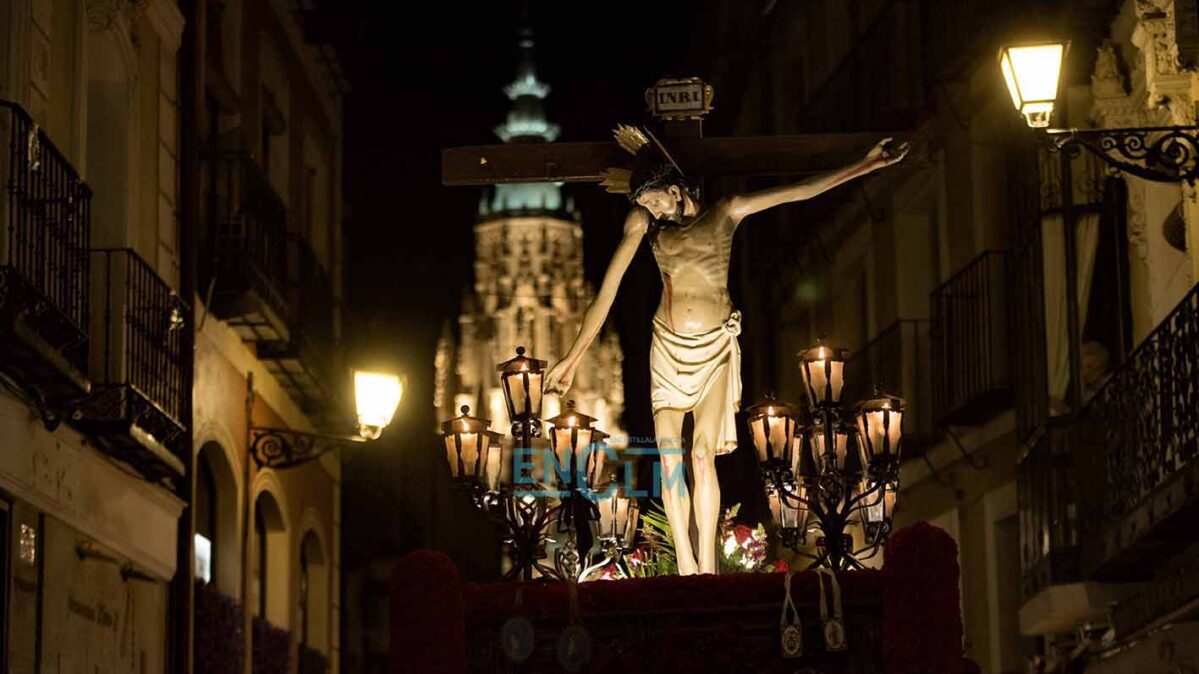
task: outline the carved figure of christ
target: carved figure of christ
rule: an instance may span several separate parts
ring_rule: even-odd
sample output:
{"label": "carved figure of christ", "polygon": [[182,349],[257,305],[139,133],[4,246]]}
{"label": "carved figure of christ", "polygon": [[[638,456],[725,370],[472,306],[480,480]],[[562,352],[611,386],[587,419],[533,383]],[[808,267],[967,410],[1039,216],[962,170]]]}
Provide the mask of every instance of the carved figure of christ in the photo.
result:
{"label": "carved figure of christ", "polygon": [[[636,193],[635,204],[625,219],[623,234],[592,304],[585,312],[579,332],[567,354],[549,370],[543,382],[547,393],[564,393],[570,388],[578,363],[604,324],[622,279],[643,237],[648,236],[663,279],[663,293],[655,315],[650,360],[652,401],[663,476],[679,476],[685,457],[679,446],[685,414],[694,415],[694,432],[690,452],[694,480],[690,490],[682,479],[664,480],[662,499],[674,536],[680,574],[717,572],[716,533],[719,517],[720,489],[715,470],[715,457],[736,447],[735,415],[741,399],[739,331],[740,316],[731,305],[727,283],[732,237],[744,218],[775,206],[810,199],[851,180],[901,160],[909,150],[906,143],[891,148],[887,139],[877,143],[864,157],[791,184],[703,203],[681,178],[675,183],[660,180]],[[599,163],[612,164],[606,144],[560,144],[562,164],[545,159],[555,153],[551,144],[530,148],[528,156],[511,152],[512,146],[445,150],[443,176],[447,184],[506,182],[512,173],[520,175],[516,182],[553,179],[598,180],[604,175]],[[680,163],[688,167],[687,156],[706,169],[700,173],[714,176],[722,154],[732,149],[728,164],[748,174],[753,166],[735,160],[738,140],[745,152],[760,159],[776,153],[778,145],[789,146],[792,138],[776,139],[683,139]],[[807,155],[807,162],[777,156],[771,171],[780,172],[829,163],[829,154],[853,144],[862,147],[862,133],[842,136],[810,136],[825,155]],[[695,518],[698,539],[693,546],[690,533],[691,516]],[[538,160],[546,162],[542,175],[530,175]],[[497,169],[495,163],[515,169],[511,173]],[[463,160],[467,155],[478,155],[477,163]]]}

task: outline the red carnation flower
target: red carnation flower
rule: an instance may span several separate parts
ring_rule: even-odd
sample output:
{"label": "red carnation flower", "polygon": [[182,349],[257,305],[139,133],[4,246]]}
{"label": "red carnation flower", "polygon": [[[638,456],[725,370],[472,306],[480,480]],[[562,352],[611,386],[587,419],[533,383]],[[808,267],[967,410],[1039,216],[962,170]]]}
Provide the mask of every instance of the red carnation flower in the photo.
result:
{"label": "red carnation flower", "polygon": [[780,559],[773,563],[773,569],[777,572],[786,572],[790,570],[790,564],[786,560]]}
{"label": "red carnation flower", "polygon": [[749,527],[741,523],[734,528],[734,533],[738,545],[744,545],[746,541],[751,539],[753,532]]}

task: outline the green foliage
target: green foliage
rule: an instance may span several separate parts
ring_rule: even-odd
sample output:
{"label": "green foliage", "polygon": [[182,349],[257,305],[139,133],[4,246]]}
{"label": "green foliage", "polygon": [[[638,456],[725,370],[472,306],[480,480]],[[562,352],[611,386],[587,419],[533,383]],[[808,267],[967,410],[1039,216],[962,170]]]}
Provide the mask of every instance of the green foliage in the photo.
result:
{"label": "green foliage", "polygon": [[[613,577],[647,577],[678,574],[678,569],[676,544],[667,514],[661,504],[654,502],[641,513],[641,531],[646,542],[624,558],[623,563]],[[766,534],[761,525],[754,529],[734,523],[739,510],[739,504],[735,504],[722,514],[718,529],[719,540],[717,541],[718,567],[720,573],[737,573],[760,570],[764,562]]]}
{"label": "green foliage", "polygon": [[657,502],[652,502],[650,507],[641,513],[641,531],[646,540],[646,544],[640,547],[625,560],[628,575],[632,577],[645,577],[678,574],[676,546],[668,518],[662,506]]}

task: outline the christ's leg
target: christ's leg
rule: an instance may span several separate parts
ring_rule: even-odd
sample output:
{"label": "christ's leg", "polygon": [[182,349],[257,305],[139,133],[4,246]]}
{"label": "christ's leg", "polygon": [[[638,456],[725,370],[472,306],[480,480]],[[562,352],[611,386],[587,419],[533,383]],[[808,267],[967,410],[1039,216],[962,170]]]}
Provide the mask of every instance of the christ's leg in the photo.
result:
{"label": "christ's leg", "polygon": [[673,533],[679,573],[683,575],[696,574],[698,569],[690,537],[691,498],[686,483],[685,467],[683,462],[682,431],[684,412],[669,410],[660,410],[654,416],[661,466],[661,497]]}
{"label": "christ's leg", "polygon": [[720,489],[715,464],[715,457],[721,441],[721,423],[727,411],[727,379],[720,376],[694,410],[695,428],[692,452],[692,465],[694,474],[695,514],[698,533],[698,557],[701,573],[717,573],[716,536],[720,512]]}

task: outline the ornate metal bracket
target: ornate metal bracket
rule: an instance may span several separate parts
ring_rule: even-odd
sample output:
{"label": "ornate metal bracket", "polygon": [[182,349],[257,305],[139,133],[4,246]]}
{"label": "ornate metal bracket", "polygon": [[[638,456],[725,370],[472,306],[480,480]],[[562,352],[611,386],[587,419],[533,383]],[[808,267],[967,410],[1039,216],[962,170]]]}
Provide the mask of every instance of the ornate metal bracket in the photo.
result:
{"label": "ornate metal bracket", "polygon": [[297,431],[288,429],[251,427],[250,452],[257,466],[280,469],[292,467],[318,458],[327,452],[353,446],[366,441],[362,438],[354,437],[332,436]]}
{"label": "ornate metal bracket", "polygon": [[1084,148],[1115,169],[1149,181],[1177,183],[1184,180],[1193,185],[1199,176],[1199,126],[1182,127],[1149,127],[1143,128],[1050,130],[1045,132],[1052,150],[1065,152],[1073,158]]}

